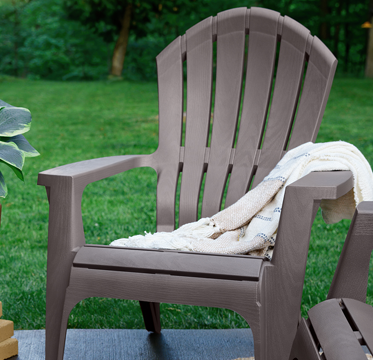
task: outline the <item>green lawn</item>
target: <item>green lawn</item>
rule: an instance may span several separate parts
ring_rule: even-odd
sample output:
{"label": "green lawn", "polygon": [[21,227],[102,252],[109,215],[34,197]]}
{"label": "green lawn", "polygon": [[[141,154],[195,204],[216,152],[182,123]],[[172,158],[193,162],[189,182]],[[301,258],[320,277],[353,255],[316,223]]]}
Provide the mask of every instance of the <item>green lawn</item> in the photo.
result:
{"label": "green lawn", "polygon": [[[44,188],[36,186],[37,174],[41,171],[60,165],[85,159],[122,154],[139,154],[153,152],[157,147],[158,125],[157,83],[101,82],[78,83],[12,80],[0,82],[0,98],[13,105],[29,108],[33,116],[32,130],[25,135],[32,145],[42,154],[39,158],[27,158],[25,168],[25,183],[20,182],[8,167],[1,166],[10,192],[3,202],[2,223],[0,229],[0,299],[3,303],[4,318],[14,320],[16,329],[39,329],[44,327],[48,213],[48,206]],[[85,190],[82,207],[84,224],[87,242],[108,244],[114,239],[148,231],[155,231],[155,203],[156,175],[152,169],[136,169],[90,185]],[[318,138],[318,142],[344,140],[358,146],[373,165],[373,81],[352,79],[336,79],[334,83]],[[302,307],[303,313],[318,302],[325,299],[344,239],[350,222],[344,221],[334,225],[325,225],[319,214],[313,227]],[[92,299],[81,301],[70,314],[69,326],[79,328],[144,328],[138,302],[109,299]],[[162,304],[162,323],[164,328],[230,328],[247,326],[241,317],[230,311],[226,310],[168,304]],[[368,302],[373,305],[373,281],[371,276],[368,292]]]}

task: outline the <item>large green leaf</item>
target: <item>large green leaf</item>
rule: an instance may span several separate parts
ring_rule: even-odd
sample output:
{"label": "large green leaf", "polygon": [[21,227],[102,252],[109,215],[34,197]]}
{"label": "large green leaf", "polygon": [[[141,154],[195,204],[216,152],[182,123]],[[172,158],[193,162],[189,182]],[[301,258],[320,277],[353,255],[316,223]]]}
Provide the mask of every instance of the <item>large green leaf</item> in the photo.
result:
{"label": "large green leaf", "polygon": [[5,142],[7,143],[12,142],[16,144],[19,150],[20,150],[24,153],[25,157],[34,157],[40,155],[38,151],[32,147],[24,136],[20,134],[12,137],[0,137],[0,142]]}
{"label": "large green leaf", "polygon": [[6,186],[4,177],[2,173],[0,171],[0,197],[1,197],[5,198],[7,195],[7,186]]}
{"label": "large green leaf", "polygon": [[11,165],[4,162],[5,164],[9,166],[20,180],[24,181],[24,178],[23,171]]}
{"label": "large green leaf", "polygon": [[10,137],[15,135],[22,134],[30,130],[31,124],[31,114],[29,110],[24,108],[16,107],[4,107],[0,109],[0,136]]}
{"label": "large green leaf", "polygon": [[25,156],[21,150],[19,150],[16,144],[12,142],[7,143],[3,142],[0,142],[0,161],[3,162],[7,165],[12,168],[12,169],[21,180],[24,180],[22,169],[25,160]]}

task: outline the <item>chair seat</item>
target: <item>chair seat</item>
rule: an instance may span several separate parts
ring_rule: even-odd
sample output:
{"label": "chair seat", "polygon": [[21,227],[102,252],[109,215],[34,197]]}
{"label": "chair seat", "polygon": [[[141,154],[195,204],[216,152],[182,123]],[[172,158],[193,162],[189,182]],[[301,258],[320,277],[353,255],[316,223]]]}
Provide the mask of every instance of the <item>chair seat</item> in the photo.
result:
{"label": "chair seat", "polygon": [[144,273],[154,273],[185,276],[235,280],[258,281],[263,261],[265,261],[263,257],[257,257],[246,255],[229,255],[198,253],[167,250],[158,250],[140,249],[117,247],[98,245],[86,245],[80,248],[74,259],[73,266],[94,269],[100,269]]}

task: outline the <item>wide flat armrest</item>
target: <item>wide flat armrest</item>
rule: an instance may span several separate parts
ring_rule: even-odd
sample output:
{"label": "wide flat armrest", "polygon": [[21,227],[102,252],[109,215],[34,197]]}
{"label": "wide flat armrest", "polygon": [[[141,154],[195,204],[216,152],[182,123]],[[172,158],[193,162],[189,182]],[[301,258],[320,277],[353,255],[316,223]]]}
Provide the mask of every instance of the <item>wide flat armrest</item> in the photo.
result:
{"label": "wide flat armrest", "polygon": [[151,166],[151,155],[124,155],[122,156],[114,156],[82,161],[58,167],[48,170],[39,173],[38,180],[38,185],[51,186],[62,178],[69,178],[73,179],[75,184],[84,187],[90,183],[109,177],[136,167]]}
{"label": "wide flat armrest", "polygon": [[295,189],[293,190],[307,191],[307,196],[311,190],[312,194],[310,194],[314,200],[329,199],[337,199],[345,194],[353,188],[353,176],[351,171],[328,171],[324,172],[313,172],[287,186],[287,190]]}
{"label": "wide flat armrest", "polygon": [[351,171],[328,171],[326,172],[313,172],[288,185],[286,189],[276,241],[276,245],[274,251],[271,263],[281,267],[289,268],[300,266],[296,270],[292,269],[291,274],[305,272],[311,228],[322,199],[337,199],[345,194],[353,188],[353,176]]}
{"label": "wide flat armrest", "polygon": [[57,258],[63,254],[70,257],[72,262],[74,249],[83,246],[85,243],[84,231],[81,212],[81,200],[84,189],[88,184],[114,175],[136,167],[149,166],[153,164],[152,155],[128,155],[126,156],[117,156],[94,159],[74,163],[58,167],[39,173],[38,184],[46,187],[49,204],[49,224],[48,247],[57,247],[56,254]]}

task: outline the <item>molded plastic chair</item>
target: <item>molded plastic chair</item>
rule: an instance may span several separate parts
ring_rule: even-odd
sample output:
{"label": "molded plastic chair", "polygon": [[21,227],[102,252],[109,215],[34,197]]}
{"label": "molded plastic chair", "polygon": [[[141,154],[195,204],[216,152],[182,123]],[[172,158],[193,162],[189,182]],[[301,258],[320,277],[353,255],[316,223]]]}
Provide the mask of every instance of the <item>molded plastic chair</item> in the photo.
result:
{"label": "molded plastic chair", "polygon": [[[228,308],[245,317],[253,332],[256,360],[271,359],[288,359],[298,325],[310,230],[321,200],[339,198],[352,188],[351,172],[312,173],[287,188],[273,259],[268,261],[262,257],[221,255],[117,248],[105,246],[86,245],[81,214],[81,196],[87,184],[136,167],[153,167],[157,173],[157,231],[173,231],[175,224],[175,197],[178,178],[182,171],[179,217],[180,225],[196,220],[202,178],[206,174],[201,217],[211,216],[219,211],[227,180],[230,175],[225,206],[231,205],[247,192],[251,183],[254,187],[270,172],[286,151],[308,141],[315,141],[329,94],[337,62],[332,54],[317,37],[311,36],[308,30],[290,18],[273,11],[260,8],[236,8],[203,20],[176,39],[157,56],[159,99],[159,148],[151,155],[118,156],[85,161],[60,167],[40,173],[38,184],[46,186],[50,207],[48,246],[46,330],[46,359],[62,359],[69,313],[78,302],[87,297],[107,297],[139,300],[147,330],[160,332],[159,302]],[[187,98],[185,146],[182,146],[183,120],[183,61],[187,61]],[[213,94],[213,44],[217,40],[216,90]],[[271,106],[268,114],[278,44],[280,48]],[[211,140],[208,144],[213,96],[215,100]],[[244,91],[236,147],[235,143],[243,83]],[[307,70],[301,92],[306,63]],[[246,42],[248,48],[247,59],[245,55]]]}
{"label": "molded plastic chair", "polygon": [[354,360],[366,360],[367,358],[361,346],[365,344],[373,355],[373,307],[365,303],[368,281],[370,259],[373,248],[373,202],[363,202],[358,205],[345,242],[342,251],[327,299],[308,311],[309,319],[302,319],[294,342],[290,358],[292,360],[339,360],[343,359]]}

